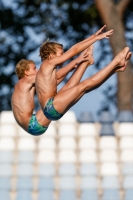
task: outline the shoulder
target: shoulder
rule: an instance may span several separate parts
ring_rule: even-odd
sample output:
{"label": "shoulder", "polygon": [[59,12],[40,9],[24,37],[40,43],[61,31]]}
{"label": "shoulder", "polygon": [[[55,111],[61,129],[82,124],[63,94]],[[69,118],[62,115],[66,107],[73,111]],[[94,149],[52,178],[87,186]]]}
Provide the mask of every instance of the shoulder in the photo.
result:
{"label": "shoulder", "polygon": [[29,75],[31,76],[24,77],[19,80],[15,86],[15,88],[24,88],[24,86],[33,84],[34,82],[35,84],[35,79],[36,75]]}
{"label": "shoulder", "polygon": [[[56,66],[56,63],[54,63],[55,58],[50,59],[48,61],[48,59],[43,61],[40,67],[40,68],[44,68],[42,69],[47,68],[51,66]],[[56,58],[57,58],[57,57],[56,56]]]}
{"label": "shoulder", "polygon": [[25,78],[20,79],[17,83],[16,83],[14,87],[14,91],[18,90],[19,88],[19,90],[23,88],[24,88],[24,87],[26,84]]}
{"label": "shoulder", "polygon": [[19,80],[21,81],[21,84],[26,84],[31,83],[31,84],[35,83],[35,81],[36,75],[32,75],[28,76],[21,79],[23,80]]}
{"label": "shoulder", "polygon": [[42,61],[42,62],[40,66],[40,68],[44,68],[44,67],[49,65],[50,64],[49,60],[46,60]]}

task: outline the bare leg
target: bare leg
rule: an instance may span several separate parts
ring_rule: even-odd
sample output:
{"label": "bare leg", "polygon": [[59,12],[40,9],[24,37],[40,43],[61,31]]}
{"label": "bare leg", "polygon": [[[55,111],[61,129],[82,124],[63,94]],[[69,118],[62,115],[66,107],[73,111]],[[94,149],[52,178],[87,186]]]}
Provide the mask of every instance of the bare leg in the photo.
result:
{"label": "bare leg", "polygon": [[44,126],[44,123],[46,127],[47,126],[50,124],[51,120],[47,119],[44,114],[42,110],[43,109],[41,109],[37,111],[36,116],[37,120],[40,125]]}
{"label": "bare leg", "polygon": [[92,45],[88,48],[89,56],[89,61],[81,63],[72,75],[66,84],[61,89],[58,93],[58,94],[64,91],[77,85],[77,83],[78,85],[84,73],[88,66],[92,65],[93,63],[94,65],[93,50],[93,45]]}
{"label": "bare leg", "polygon": [[64,113],[80,99],[84,94],[89,92],[95,89],[101,85],[103,83],[111,76],[116,72],[121,72],[125,70],[126,68],[127,63],[130,58],[132,53],[130,52],[128,47],[126,47],[114,58],[112,62],[103,69],[90,78],[89,78],[75,86],[64,91],[56,95],[54,99],[54,106],[56,110],[60,113]]}

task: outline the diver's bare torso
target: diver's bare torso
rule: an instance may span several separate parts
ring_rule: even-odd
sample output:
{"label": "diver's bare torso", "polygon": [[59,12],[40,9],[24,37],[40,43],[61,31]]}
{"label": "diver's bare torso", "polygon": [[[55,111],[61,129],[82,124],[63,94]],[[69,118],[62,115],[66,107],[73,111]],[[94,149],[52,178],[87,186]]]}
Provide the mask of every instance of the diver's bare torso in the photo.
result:
{"label": "diver's bare torso", "polygon": [[29,121],[33,113],[34,107],[34,101],[35,85],[33,84],[27,84],[27,80],[26,82],[27,77],[24,77],[15,85],[14,90],[12,97],[11,104],[12,102],[12,108],[14,115],[15,118],[19,125],[26,130],[27,130]]}
{"label": "diver's bare torso", "polygon": [[44,108],[47,102],[50,98],[55,96],[57,93],[57,82],[56,73],[56,69],[50,70],[52,69],[50,65],[49,61],[43,61],[42,65],[41,65],[40,69],[37,74],[36,79],[36,89],[39,101],[42,107],[42,109]]}

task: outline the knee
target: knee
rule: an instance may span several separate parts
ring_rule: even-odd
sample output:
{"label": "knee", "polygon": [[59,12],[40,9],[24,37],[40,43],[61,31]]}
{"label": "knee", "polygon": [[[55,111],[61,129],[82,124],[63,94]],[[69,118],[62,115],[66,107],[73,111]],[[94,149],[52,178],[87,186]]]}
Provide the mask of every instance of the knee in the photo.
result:
{"label": "knee", "polygon": [[83,81],[82,87],[85,93],[87,93],[94,89],[95,89],[96,86],[93,80],[93,79],[90,78],[90,79]]}
{"label": "knee", "polygon": [[90,78],[89,80],[86,80],[82,82],[80,89],[82,91],[85,93],[87,93],[99,87],[101,84],[96,84],[94,80]]}

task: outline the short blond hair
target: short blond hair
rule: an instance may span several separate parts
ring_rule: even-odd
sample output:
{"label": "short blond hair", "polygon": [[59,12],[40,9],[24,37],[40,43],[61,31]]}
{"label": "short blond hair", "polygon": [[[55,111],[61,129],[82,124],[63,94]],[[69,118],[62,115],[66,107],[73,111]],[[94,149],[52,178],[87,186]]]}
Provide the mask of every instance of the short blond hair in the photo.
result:
{"label": "short blond hair", "polygon": [[63,47],[63,45],[55,42],[50,42],[49,39],[41,45],[39,53],[40,53],[39,56],[40,56],[42,61],[49,58],[50,54],[53,53],[51,54],[56,54],[57,52],[57,48],[58,48],[62,49]]}
{"label": "short blond hair", "polygon": [[18,77],[18,79],[20,79],[24,77],[25,75],[25,70],[29,70],[30,69],[29,64],[32,63],[34,64],[35,63],[31,60],[27,60],[23,59],[19,61],[16,66],[15,72]]}

